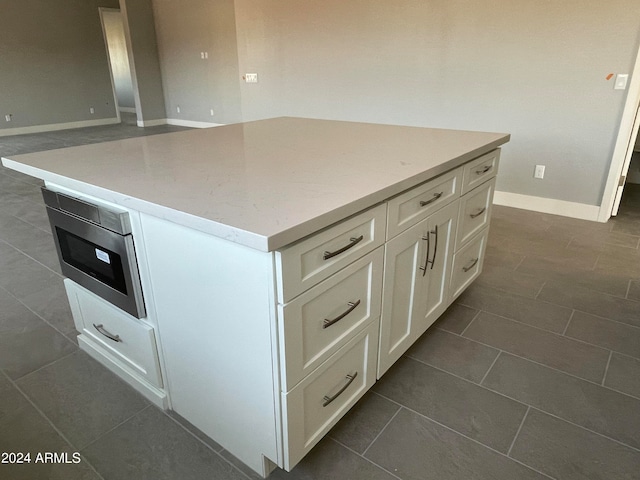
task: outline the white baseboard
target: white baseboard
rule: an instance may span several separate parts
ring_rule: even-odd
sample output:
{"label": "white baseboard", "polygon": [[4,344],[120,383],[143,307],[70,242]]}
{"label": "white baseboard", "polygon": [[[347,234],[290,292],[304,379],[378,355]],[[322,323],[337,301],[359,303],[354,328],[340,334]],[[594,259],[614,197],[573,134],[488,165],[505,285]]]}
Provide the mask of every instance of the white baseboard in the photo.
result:
{"label": "white baseboard", "polygon": [[138,120],[137,122],[137,126],[140,127],[149,127],[163,125],[167,124],[167,119],[154,119],[152,120],[144,120],[142,121]]}
{"label": "white baseboard", "polygon": [[207,128],[221,126],[225,124],[205,122],[194,121],[178,119],[166,119],[166,123],[170,125],[189,127],[196,128]]}
{"label": "white baseboard", "polygon": [[118,108],[120,112],[129,113],[136,113],[136,111],[135,107],[118,107]]}
{"label": "white baseboard", "polygon": [[523,209],[581,219],[594,221],[598,221],[600,207],[595,205],[591,205],[560,200],[513,193],[500,191],[495,191],[494,196],[493,203],[499,205]]}
{"label": "white baseboard", "polygon": [[54,131],[78,128],[114,124],[120,123],[120,119],[113,117],[115,118],[110,118],[62,123],[11,128],[7,129],[0,129],[0,137],[7,136]]}

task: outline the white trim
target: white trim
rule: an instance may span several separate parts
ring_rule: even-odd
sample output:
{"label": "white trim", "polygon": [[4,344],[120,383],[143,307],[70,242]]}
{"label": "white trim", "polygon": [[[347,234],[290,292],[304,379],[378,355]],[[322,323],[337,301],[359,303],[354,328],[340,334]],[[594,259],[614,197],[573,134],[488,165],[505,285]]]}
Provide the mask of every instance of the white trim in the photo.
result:
{"label": "white trim", "polygon": [[95,126],[107,125],[120,123],[120,119],[116,118],[104,118],[106,119],[88,120],[54,124],[27,126],[29,127],[19,127],[7,129],[0,129],[0,137],[25,134],[46,132]]}
{"label": "white trim", "polygon": [[609,172],[606,183],[598,216],[598,221],[605,222],[611,217],[618,189],[619,180],[626,165],[628,169],[628,162],[633,150],[633,144],[630,145],[637,130],[634,133],[634,125],[640,103],[640,48],[639,48],[632,74],[628,93],[627,95],[613,154]]}
{"label": "white trim", "polygon": [[129,113],[136,113],[136,111],[135,107],[118,107],[118,109],[120,112]]}
{"label": "white trim", "polygon": [[494,204],[529,210],[575,218],[594,221],[598,221],[599,206],[572,202],[561,200],[532,196],[500,191],[495,191],[493,202]]}
{"label": "white trim", "polygon": [[104,13],[107,12],[115,13],[116,12],[120,13],[119,9],[110,8],[102,7],[98,8],[103,35],[103,39],[107,56],[107,60],[110,77],[112,92],[116,114],[119,122],[121,121],[120,112],[118,108],[118,103],[117,94],[115,86],[114,76],[113,71],[113,67],[111,63],[111,54],[109,50],[108,39],[104,22]]}
{"label": "white trim", "polygon": [[167,119],[156,119],[152,120],[137,120],[137,126],[140,127],[149,127],[168,124],[167,123]]}
{"label": "white trim", "polygon": [[170,125],[182,126],[196,128],[207,128],[221,126],[225,124],[222,124],[206,122],[194,121],[178,119],[166,119],[166,123]]}

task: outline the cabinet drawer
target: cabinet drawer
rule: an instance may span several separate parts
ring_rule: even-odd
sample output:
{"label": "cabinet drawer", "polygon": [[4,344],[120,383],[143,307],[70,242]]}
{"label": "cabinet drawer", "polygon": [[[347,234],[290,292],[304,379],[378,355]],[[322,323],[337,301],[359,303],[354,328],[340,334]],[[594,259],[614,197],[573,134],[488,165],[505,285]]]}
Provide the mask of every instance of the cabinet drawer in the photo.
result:
{"label": "cabinet drawer", "polygon": [[285,348],[281,357],[281,365],[283,369],[283,391],[288,391],[334,353],[368,323],[380,316],[383,257],[383,248],[378,248],[285,305],[278,307],[280,335],[280,344]]}
{"label": "cabinet drawer", "polygon": [[160,372],[155,335],[153,327],[127,314],[69,280],[65,279],[64,283],[69,298],[74,320],[79,331],[98,348],[116,361],[124,365],[150,383],[158,387],[162,387],[162,380]]}
{"label": "cabinet drawer", "polygon": [[375,382],[375,367],[377,352],[378,322],[373,322],[304,380],[288,394],[282,394],[285,424],[284,429],[284,468],[289,470],[320,440]]}
{"label": "cabinet drawer", "polygon": [[386,205],[383,204],[368,210],[317,233],[297,243],[276,252],[276,265],[278,281],[278,302],[284,304],[293,298],[384,243],[385,237]]}
{"label": "cabinet drawer", "polygon": [[453,258],[451,282],[451,301],[458,297],[477,276],[481,273],[488,234],[488,229],[485,229],[476,236],[471,242],[456,253]]}
{"label": "cabinet drawer", "polygon": [[453,200],[460,195],[460,187],[462,179],[462,166],[460,168],[453,170],[395,197],[388,202],[387,236],[388,240],[427,217],[432,213]]}
{"label": "cabinet drawer", "polygon": [[456,241],[456,250],[462,246],[481,230],[486,227],[489,223],[492,208],[492,203],[496,180],[494,178],[461,198],[460,208],[458,220],[458,227]]}
{"label": "cabinet drawer", "polygon": [[496,149],[470,162],[463,167],[462,195],[463,195],[480,185],[489,179],[497,175],[498,165],[500,153],[500,149]]}

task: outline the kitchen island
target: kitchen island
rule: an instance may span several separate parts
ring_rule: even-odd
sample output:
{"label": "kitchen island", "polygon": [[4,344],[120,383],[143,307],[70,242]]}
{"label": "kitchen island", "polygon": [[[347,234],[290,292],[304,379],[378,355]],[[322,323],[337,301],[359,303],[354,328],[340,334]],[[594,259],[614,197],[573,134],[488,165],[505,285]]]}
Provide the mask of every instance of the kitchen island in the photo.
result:
{"label": "kitchen island", "polygon": [[[274,464],[290,470],[428,327],[481,271],[500,147],[510,138],[505,134],[445,130],[291,118],[280,118],[207,129],[173,133],[18,156],[2,160],[5,166],[45,180],[48,188],[100,205],[129,211],[147,317],[136,319],[70,281],[65,280],[81,346],[162,408],[170,407],[256,471],[266,476]],[[92,329],[98,320],[107,327],[132,330],[132,341],[115,344]]]}

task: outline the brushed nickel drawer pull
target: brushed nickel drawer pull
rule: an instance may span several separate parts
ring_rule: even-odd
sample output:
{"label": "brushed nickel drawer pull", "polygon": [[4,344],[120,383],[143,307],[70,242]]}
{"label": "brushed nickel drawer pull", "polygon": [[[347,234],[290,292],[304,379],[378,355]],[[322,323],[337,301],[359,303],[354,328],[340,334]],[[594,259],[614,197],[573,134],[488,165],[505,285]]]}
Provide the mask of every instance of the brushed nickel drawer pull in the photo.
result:
{"label": "brushed nickel drawer pull", "polygon": [[484,166],[482,169],[478,170],[475,171],[476,174],[479,175],[483,174],[487,172],[492,169],[493,165],[486,165],[488,166]]}
{"label": "brushed nickel drawer pull", "polygon": [[479,261],[479,257],[473,260],[471,264],[466,267],[463,267],[463,271],[466,272],[467,272],[473,268],[478,262]]}
{"label": "brushed nickel drawer pull", "polygon": [[353,247],[365,238],[362,234],[361,236],[357,237],[351,237],[349,244],[333,252],[325,251],[323,257],[324,261],[340,254]]}
{"label": "brushed nickel drawer pull", "polygon": [[483,207],[481,210],[474,214],[469,214],[470,218],[475,218],[479,216],[485,212],[486,211],[486,207]]}
{"label": "brushed nickel drawer pull", "polygon": [[429,232],[426,236],[422,236],[422,240],[426,241],[427,243],[427,249],[425,262],[424,267],[419,267],[423,272],[423,278],[426,274],[427,268],[429,263],[430,243],[430,237]]}
{"label": "brushed nickel drawer pull", "polygon": [[120,335],[114,335],[109,332],[104,328],[103,324],[98,324],[100,325],[93,324],[94,328],[101,334],[106,337],[115,342],[122,342],[122,341],[119,336]]}
{"label": "brushed nickel drawer pull", "polygon": [[340,396],[351,384],[354,381],[358,374],[357,370],[353,375],[349,374],[346,375],[346,379],[347,381],[343,387],[333,396],[329,397],[328,395],[323,397],[324,402],[323,403],[323,407],[327,406]]}
{"label": "brushed nickel drawer pull", "polygon": [[435,264],[438,246],[438,225],[435,225],[435,230],[430,232],[430,233],[435,235],[435,243],[434,248],[433,257],[431,261],[428,261],[431,265],[430,269],[433,269]]}
{"label": "brushed nickel drawer pull", "polygon": [[444,193],[445,192],[440,192],[432,195],[434,196],[430,199],[426,201],[420,201],[420,206],[423,207],[428,205],[434,202],[440,198]]}
{"label": "brushed nickel drawer pull", "polygon": [[355,302],[348,302],[349,308],[343,313],[337,317],[333,319],[324,319],[323,325],[323,329],[327,328],[332,325],[339,321],[352,312],[354,309],[358,307],[362,300],[358,300]]}

